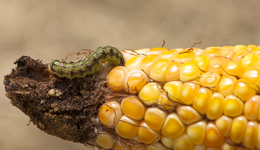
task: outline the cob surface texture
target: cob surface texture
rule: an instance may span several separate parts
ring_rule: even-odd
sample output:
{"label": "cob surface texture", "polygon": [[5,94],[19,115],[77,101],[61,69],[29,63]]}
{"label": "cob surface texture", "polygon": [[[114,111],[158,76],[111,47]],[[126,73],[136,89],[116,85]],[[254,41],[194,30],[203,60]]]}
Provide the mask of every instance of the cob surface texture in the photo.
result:
{"label": "cob surface texture", "polygon": [[210,47],[203,49],[196,48],[178,49],[167,49],[163,47],[139,49],[134,51],[125,49],[122,53],[126,62],[124,66],[118,66],[112,69],[107,77],[107,86],[115,93],[130,93],[126,98],[114,101],[110,100],[102,105],[99,110],[99,121],[110,131],[99,134],[95,140],[98,145],[106,149],[174,149],[178,150],[201,149],[260,149],[260,113],[259,109],[260,101],[260,57],[260,46],[252,45],[236,45],[238,46]]}

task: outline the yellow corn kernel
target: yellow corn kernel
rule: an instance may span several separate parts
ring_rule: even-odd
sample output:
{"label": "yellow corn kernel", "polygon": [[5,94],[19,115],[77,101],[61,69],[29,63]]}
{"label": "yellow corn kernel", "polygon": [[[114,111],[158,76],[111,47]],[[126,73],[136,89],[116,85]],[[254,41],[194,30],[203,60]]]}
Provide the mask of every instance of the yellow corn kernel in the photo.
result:
{"label": "yellow corn kernel", "polygon": [[138,98],[134,97],[130,97],[123,99],[121,102],[121,106],[124,113],[126,115],[131,118],[136,120],[140,120],[143,119],[145,111],[146,111],[146,107]]}
{"label": "yellow corn kernel", "polygon": [[235,52],[232,59],[233,60],[239,63],[240,63],[245,56],[250,53],[248,50],[244,49],[242,49],[235,51]]}
{"label": "yellow corn kernel", "polygon": [[257,130],[258,123],[254,121],[250,121],[249,123],[248,121],[246,128],[242,142],[244,147],[251,149],[255,148],[257,140],[257,136],[258,128]]}
{"label": "yellow corn kernel", "polygon": [[192,143],[198,145],[204,144],[205,135],[206,129],[206,123],[207,125],[206,121],[202,121],[195,123],[187,126],[187,130],[186,128],[187,134]]}
{"label": "yellow corn kernel", "polygon": [[168,148],[173,148],[173,138],[168,138],[164,136],[163,137],[162,135],[160,140],[163,145]]}
{"label": "yellow corn kernel", "polygon": [[227,58],[223,57],[215,57],[211,59],[210,58],[207,70],[207,72],[212,72],[222,75],[223,73],[223,66],[228,60]]}
{"label": "yellow corn kernel", "polygon": [[246,68],[253,67],[254,63],[257,59],[257,56],[255,54],[251,53],[247,54],[242,60],[241,63],[244,68]]}
{"label": "yellow corn kernel", "polygon": [[167,150],[167,148],[162,145],[162,144],[158,142],[154,144],[152,144],[147,146],[146,150]]}
{"label": "yellow corn kernel", "polygon": [[200,88],[199,84],[196,82],[185,82],[182,87],[180,95],[180,101],[185,104],[190,105],[193,103],[194,99]]}
{"label": "yellow corn kernel", "polygon": [[173,49],[172,50],[166,51],[161,54],[161,57],[162,59],[166,59],[170,61],[173,61],[175,57],[178,53],[179,52]]}
{"label": "yellow corn kernel", "polygon": [[251,49],[251,51],[249,48],[249,51],[258,56],[260,52],[260,47],[259,46],[257,47]]}
{"label": "yellow corn kernel", "polygon": [[121,107],[119,103],[115,101],[110,101],[112,102],[107,102],[101,106],[99,110],[99,115],[98,113],[100,121],[109,128],[111,128],[115,127],[121,117],[123,113]]}
{"label": "yellow corn kernel", "polygon": [[251,51],[257,48],[259,46],[253,45],[247,45],[246,48],[247,50]]}
{"label": "yellow corn kernel", "polygon": [[222,94],[224,96],[233,95],[234,93],[234,88],[233,90],[234,84],[235,84],[237,80],[234,76],[226,75],[227,76],[222,76],[222,77],[219,83],[218,92]]}
{"label": "yellow corn kernel", "polygon": [[256,90],[253,89],[250,85],[250,84],[245,83],[243,79],[241,79],[237,81],[234,85],[234,95],[235,95],[243,101],[246,101],[253,96],[256,95]]}
{"label": "yellow corn kernel", "polygon": [[231,75],[236,77],[241,78],[244,72],[244,69],[241,63],[239,63],[233,60],[228,60],[227,62],[223,64],[223,75]]}
{"label": "yellow corn kernel", "polygon": [[150,76],[153,80],[161,82],[165,82],[166,80],[166,74],[170,65],[170,61],[166,59],[160,59],[156,61],[151,70],[150,75]]}
{"label": "yellow corn kernel", "polygon": [[257,129],[257,135],[256,140],[257,140],[256,144],[256,148],[259,149],[260,149],[260,124],[258,124]]}
{"label": "yellow corn kernel", "polygon": [[202,119],[202,116],[193,108],[189,106],[179,106],[177,109],[177,113],[179,117],[185,125],[188,125],[198,121]]}
{"label": "yellow corn kernel", "polygon": [[208,57],[207,57],[204,55],[199,55],[195,57],[194,57],[192,61],[200,70],[200,71],[204,71],[204,73],[207,69],[208,65],[209,62]]}
{"label": "yellow corn kernel", "polygon": [[215,57],[220,55],[220,48],[222,47],[207,47],[204,51],[204,55],[208,57],[209,59],[209,60]]}
{"label": "yellow corn kernel", "polygon": [[211,72],[207,72],[203,74],[202,74],[199,80],[199,82],[201,86],[209,88],[215,91],[217,91],[218,87],[218,84],[221,78],[219,74]]}
{"label": "yellow corn kernel", "polygon": [[180,75],[181,65],[177,62],[171,62],[169,67],[166,73],[166,81],[175,81],[180,80]]}
{"label": "yellow corn kernel", "polygon": [[246,49],[246,46],[244,45],[238,45],[234,46],[234,51],[241,50],[242,49]]}
{"label": "yellow corn kernel", "polygon": [[183,84],[182,82],[178,81],[170,81],[172,82],[168,82],[164,85],[163,89],[164,87],[165,92],[167,92],[167,95],[171,100],[179,102],[177,101],[180,101],[180,96]]}
{"label": "yellow corn kernel", "polygon": [[138,138],[142,143],[149,144],[158,142],[160,139],[160,134],[154,131],[150,128],[149,128],[145,122],[146,121],[141,121],[139,125],[138,132]]}
{"label": "yellow corn kernel", "polygon": [[193,47],[192,49],[193,49],[192,53],[193,51],[196,56],[200,55],[204,55],[204,49],[200,49],[200,48]]}
{"label": "yellow corn kernel", "polygon": [[128,71],[125,67],[121,66],[116,66],[118,67],[113,68],[110,72],[107,77],[107,81],[109,88],[115,91],[115,92],[119,92],[124,90],[124,85],[126,76],[128,72]]}
{"label": "yellow corn kernel", "polygon": [[209,89],[205,88],[204,89],[203,87],[199,89],[198,92],[195,97],[193,102],[193,106],[199,113],[203,115],[206,114],[208,107],[208,103],[212,96],[212,92]]}
{"label": "yellow corn kernel", "polygon": [[194,52],[183,52],[186,50],[184,50],[180,52],[175,56],[174,61],[182,64],[186,62],[190,62],[193,58],[195,56]]}
{"label": "yellow corn kernel", "polygon": [[222,134],[226,137],[228,137],[230,133],[231,130],[232,120],[230,117],[224,115],[215,120],[216,127],[217,127]]}
{"label": "yellow corn kernel", "polygon": [[239,143],[241,143],[244,136],[244,135],[248,121],[247,120],[244,116],[241,116],[237,117],[233,119],[230,133],[230,139],[234,142],[238,144]]}
{"label": "yellow corn kernel", "polygon": [[197,79],[200,75],[200,71],[195,64],[190,62],[187,62],[183,64],[182,63],[180,75],[180,80],[183,81],[189,81]]}
{"label": "yellow corn kernel", "polygon": [[140,90],[139,95],[139,97],[145,105],[149,106],[152,105],[157,104],[157,102],[161,94],[161,87],[158,83],[154,82],[151,82],[147,84]]}
{"label": "yellow corn kernel", "polygon": [[168,138],[175,138],[179,136],[183,133],[184,133],[185,129],[185,126],[179,118],[175,113],[169,113],[167,117],[163,126],[161,132],[162,135]]}
{"label": "yellow corn kernel", "polygon": [[130,70],[139,69],[141,68],[141,63],[143,60],[145,56],[143,55],[137,55],[135,56],[130,59],[125,63],[125,67],[130,71]]}
{"label": "yellow corn kernel", "polygon": [[120,118],[120,119],[115,128],[116,131],[118,135],[124,138],[130,139],[131,138],[135,137],[137,135],[139,122],[128,117],[124,115]]}
{"label": "yellow corn kernel", "polygon": [[229,95],[231,96],[227,96],[225,99],[224,104],[224,114],[231,117],[236,117],[242,114],[244,105],[242,101],[240,99],[233,95]]}
{"label": "yellow corn kernel", "polygon": [[260,96],[257,95],[252,97],[247,101],[245,102],[244,107],[244,114],[245,116],[248,120],[257,121],[257,120],[259,116],[259,112],[260,100]]}
{"label": "yellow corn kernel", "polygon": [[143,69],[144,72],[149,75],[152,68],[154,64],[159,58],[159,56],[155,54],[151,54],[153,55],[147,55],[142,61],[140,70],[141,69]]}
{"label": "yellow corn kernel", "polygon": [[216,147],[222,145],[224,143],[224,139],[225,139],[221,132],[220,132],[216,126],[213,122],[211,122],[207,124],[206,131],[205,140],[205,144],[208,146]]}
{"label": "yellow corn kernel", "polygon": [[170,51],[166,48],[162,47],[154,47],[156,48],[151,48],[151,49],[147,51],[147,55],[155,54],[160,55],[165,52]]}
{"label": "yellow corn kernel", "polygon": [[256,88],[259,92],[260,78],[260,70],[257,68],[250,68],[246,70],[245,71],[242,77],[246,83],[250,83],[258,87]]}
{"label": "yellow corn kernel", "polygon": [[168,111],[168,112],[170,111],[174,111],[178,104],[173,102],[173,101],[168,99],[168,96],[166,92],[162,92],[158,100],[158,103],[157,103],[159,107],[160,108],[161,108]]}
{"label": "yellow corn kernel", "polygon": [[114,144],[114,140],[112,136],[108,133],[104,132],[102,132],[98,134],[95,140],[96,143],[101,147],[105,149],[110,149],[112,148]]}
{"label": "yellow corn kernel", "polygon": [[233,58],[234,53],[233,46],[225,46],[221,48],[220,56],[225,57],[231,59]]}
{"label": "yellow corn kernel", "polygon": [[146,74],[140,70],[133,70],[129,71],[126,77],[125,83],[124,85],[125,91],[129,93],[134,94],[138,93],[143,87],[144,86],[145,86],[148,81],[148,78]]}
{"label": "yellow corn kernel", "polygon": [[183,134],[177,138],[176,137],[173,141],[173,149],[178,150],[192,150],[194,147],[194,145],[190,140],[186,133]]}
{"label": "yellow corn kernel", "polygon": [[213,120],[221,116],[224,108],[224,99],[223,95],[220,95],[222,94],[216,92],[215,94],[214,92],[209,102],[209,104],[208,109],[206,114],[209,119]]}
{"label": "yellow corn kernel", "polygon": [[121,143],[118,139],[116,143],[115,143],[113,148],[115,148],[112,150],[130,150],[130,147],[122,142]]}
{"label": "yellow corn kernel", "polygon": [[156,131],[160,131],[162,127],[167,116],[167,113],[166,112],[161,110],[157,108],[148,108],[145,113],[144,118],[145,122],[152,130]]}

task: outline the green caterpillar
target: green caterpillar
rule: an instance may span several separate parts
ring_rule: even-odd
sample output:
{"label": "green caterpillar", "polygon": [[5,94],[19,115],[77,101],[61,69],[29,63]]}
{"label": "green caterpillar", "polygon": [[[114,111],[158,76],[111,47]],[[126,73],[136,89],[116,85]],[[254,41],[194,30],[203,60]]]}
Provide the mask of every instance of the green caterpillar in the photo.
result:
{"label": "green caterpillar", "polygon": [[50,67],[50,68],[54,74],[58,75],[59,77],[74,78],[78,77],[81,78],[86,76],[87,75],[96,73],[96,72],[98,68],[102,68],[102,63],[108,62],[112,64],[117,66],[120,65],[124,65],[125,62],[122,54],[117,48],[109,46],[104,46],[106,47],[100,47],[95,51],[88,56],[83,59],[76,62],[68,62],[61,60],[55,60],[51,62]]}

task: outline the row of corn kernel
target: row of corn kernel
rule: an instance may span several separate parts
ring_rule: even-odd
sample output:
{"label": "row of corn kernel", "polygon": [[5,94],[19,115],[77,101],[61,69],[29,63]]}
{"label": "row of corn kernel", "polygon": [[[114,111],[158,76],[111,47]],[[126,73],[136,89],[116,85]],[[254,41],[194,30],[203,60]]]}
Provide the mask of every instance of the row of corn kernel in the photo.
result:
{"label": "row of corn kernel", "polygon": [[[110,128],[115,128],[116,133],[122,138],[133,139],[141,143],[150,144],[160,141],[168,148],[181,149],[192,149],[198,145],[204,144],[210,147],[219,147],[225,142],[225,138],[229,138],[236,144],[242,143],[246,148],[253,148],[255,147],[260,148],[260,141],[256,139],[260,136],[260,125],[255,121],[249,121],[243,116],[239,116],[233,119],[227,116],[222,116],[215,120],[215,122],[207,122],[200,117],[196,121],[188,122],[191,120],[185,118],[197,118],[188,110],[193,108],[189,106],[180,106],[183,108],[178,108],[176,113],[168,113],[155,107],[146,108],[144,104],[136,97],[129,97],[121,101],[121,105],[117,102],[114,101],[105,103],[99,110],[99,120],[105,125]],[[256,96],[259,100],[260,97]]]}

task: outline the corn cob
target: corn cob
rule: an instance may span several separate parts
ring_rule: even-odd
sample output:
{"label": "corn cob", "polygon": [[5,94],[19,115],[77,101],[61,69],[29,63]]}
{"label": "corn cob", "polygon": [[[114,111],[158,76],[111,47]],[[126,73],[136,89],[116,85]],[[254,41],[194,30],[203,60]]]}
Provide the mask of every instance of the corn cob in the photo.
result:
{"label": "corn cob", "polygon": [[[113,130],[115,134],[105,132],[98,135],[95,142],[101,147],[108,149],[174,149],[178,150],[199,149],[260,149],[260,96],[257,95],[260,93],[260,46],[250,45],[246,46],[242,45],[237,46],[209,47],[203,50],[198,48],[178,49],[169,50],[165,48],[161,47],[149,49],[141,49],[134,51],[128,50],[122,51],[126,62],[124,66],[118,66],[111,70],[107,77],[107,83],[112,91],[122,93],[129,93],[130,96],[120,101],[110,101],[103,104],[99,110],[99,119],[103,125]],[[122,139],[127,142],[121,142],[114,139]]]}

